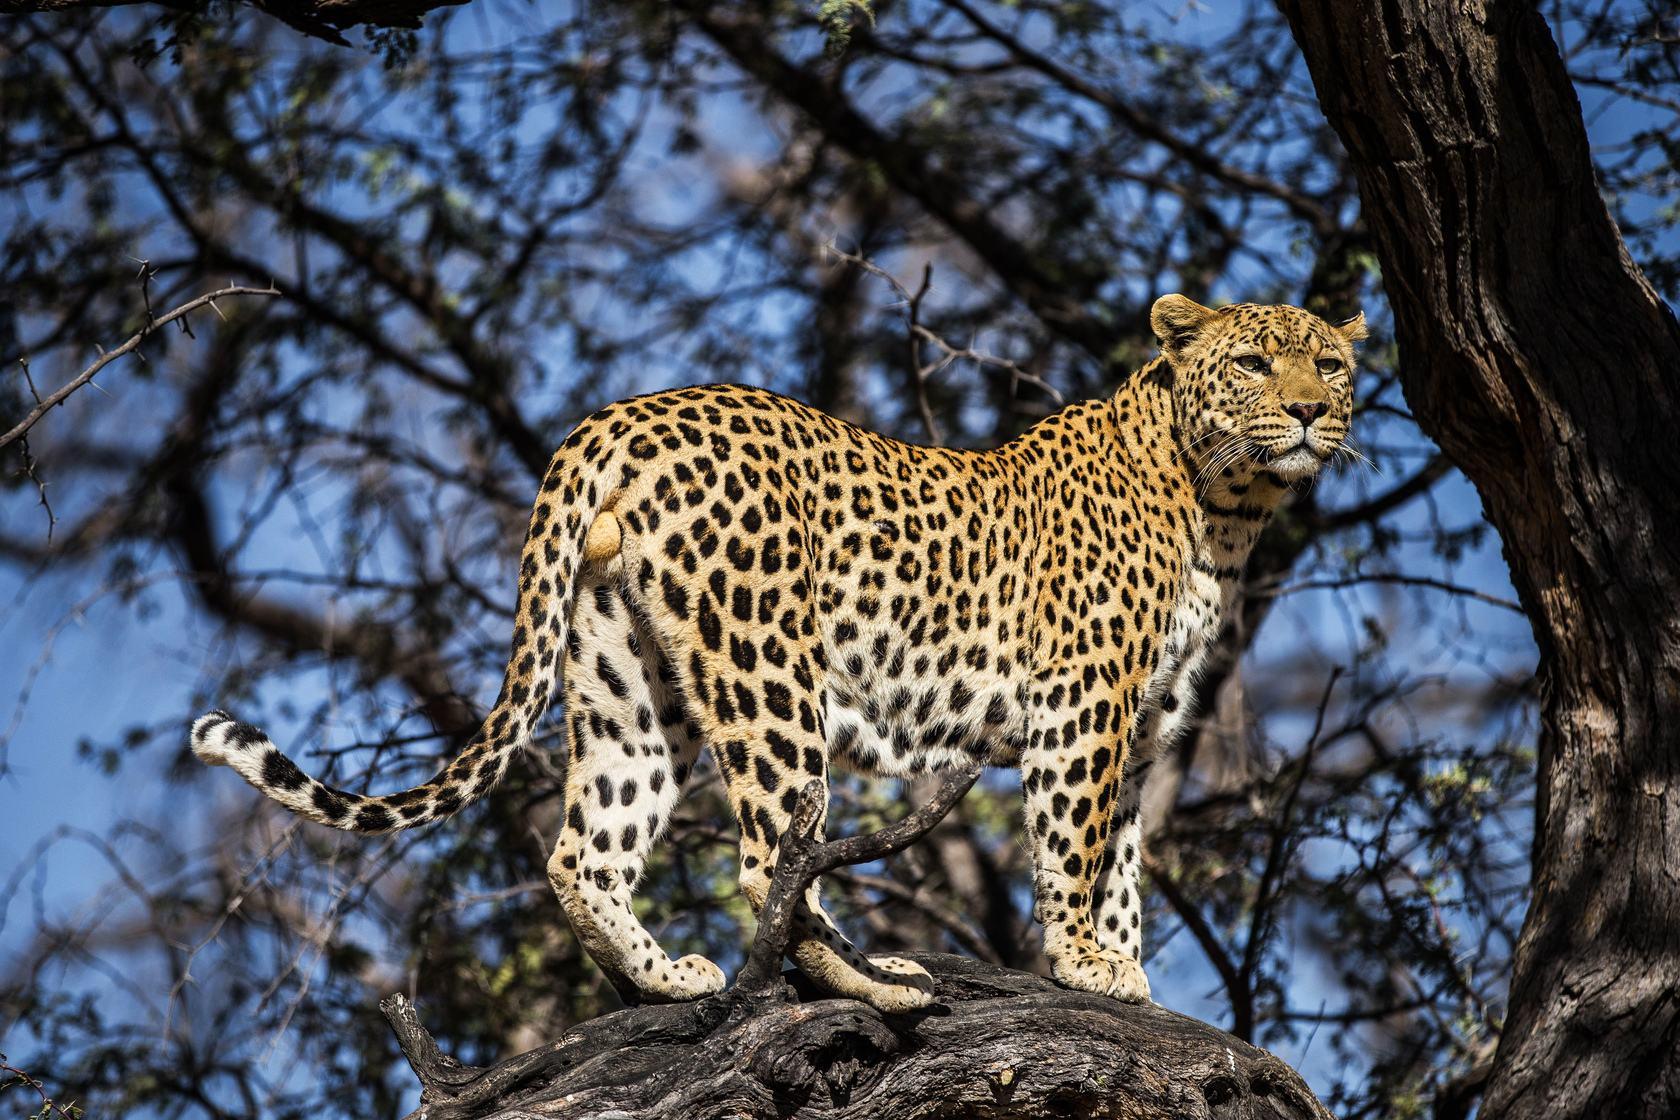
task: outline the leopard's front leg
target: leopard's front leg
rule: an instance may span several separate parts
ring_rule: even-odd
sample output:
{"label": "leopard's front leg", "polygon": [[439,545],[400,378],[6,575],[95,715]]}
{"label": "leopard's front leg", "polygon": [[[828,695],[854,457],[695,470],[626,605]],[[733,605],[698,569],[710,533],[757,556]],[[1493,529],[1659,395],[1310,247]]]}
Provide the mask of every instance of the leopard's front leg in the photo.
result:
{"label": "leopard's front leg", "polygon": [[1077,683],[1061,684],[1047,682],[1034,716],[1036,735],[1023,761],[1026,828],[1034,859],[1035,915],[1044,927],[1044,946],[1054,979],[1068,987],[1110,995],[1130,1003],[1149,1000],[1149,985],[1139,961],[1131,953],[1102,945],[1092,920],[1092,894],[1103,861],[1120,786],[1126,748],[1135,718],[1138,690],[1108,692],[1105,698],[1089,696]]}
{"label": "leopard's front leg", "polygon": [[1166,682],[1154,703],[1146,703],[1128,750],[1110,832],[1110,845],[1092,895],[1093,920],[1100,943],[1141,960],[1143,948],[1141,921],[1144,904],[1141,875],[1144,834],[1141,810],[1150,767],[1163,750],[1171,748],[1191,725],[1197,680],[1208,651],[1208,643],[1217,632],[1210,621],[1204,635],[1195,635],[1186,643],[1189,651],[1176,655],[1170,651],[1160,674]]}

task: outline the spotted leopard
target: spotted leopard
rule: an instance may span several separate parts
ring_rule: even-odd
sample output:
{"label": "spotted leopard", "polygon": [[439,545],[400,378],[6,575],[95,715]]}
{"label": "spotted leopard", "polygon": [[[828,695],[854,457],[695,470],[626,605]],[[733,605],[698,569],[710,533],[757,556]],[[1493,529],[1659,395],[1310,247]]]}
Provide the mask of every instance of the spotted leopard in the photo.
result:
{"label": "spotted leopard", "polygon": [[[361,797],[309,778],[257,729],[214,711],[194,723],[191,747],[204,762],[229,765],[270,798],[320,824],[373,834],[445,818],[490,789],[529,738],[559,681],[568,738],[563,824],[547,870],[564,910],[592,957],[625,995],[647,1001],[687,1000],[721,990],[725,975],[703,956],[668,957],[632,911],[632,891],[705,745],[710,747],[740,829],[739,886],[757,910],[799,789],[836,767],[891,778],[931,772],[973,757],[1021,771],[1038,918],[1053,976],[1067,986],[1136,1001],[1149,998],[1141,961],[1139,796],[1150,757],[1184,727],[1193,683],[1257,535],[1292,483],[1315,474],[1342,444],[1349,422],[1355,343],[1366,335],[1362,316],[1336,327],[1297,307],[1240,305],[1211,310],[1175,294],[1151,308],[1162,353],[1107,398],[1068,405],[994,451],[917,447],[873,434],[766,390],[724,385],[674,390],[612,404],[587,418],[562,443],[543,480],[520,561],[518,611],[505,678],[496,705],[472,741],[432,781],[397,794]],[[819,986],[893,1012],[923,1007],[932,997],[929,975],[906,959],[864,956],[835,927],[812,886],[789,954]]]}

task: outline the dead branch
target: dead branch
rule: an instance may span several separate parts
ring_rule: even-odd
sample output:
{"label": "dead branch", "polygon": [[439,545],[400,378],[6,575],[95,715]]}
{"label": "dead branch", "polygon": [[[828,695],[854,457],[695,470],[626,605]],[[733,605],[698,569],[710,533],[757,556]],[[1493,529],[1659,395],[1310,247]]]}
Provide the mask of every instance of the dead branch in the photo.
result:
{"label": "dead branch", "polygon": [[815,831],[822,812],[826,792],[823,783],[812,780],[800,792],[789,828],[784,832],[777,849],[777,863],[748,958],[737,979],[735,991],[748,995],[761,995],[779,986],[779,965],[786,951],[790,925],[806,890],[818,876],[836,867],[871,862],[902,850],[932,829],[977,780],[982,768],[976,763],[948,775],[931,801],[901,821],[870,834],[825,842],[815,840]]}
{"label": "dead branch", "polygon": [[[217,299],[242,295],[275,296],[281,294],[276,287],[260,288],[230,286],[198,297],[156,318],[149,317],[146,325],[124,343],[111,351],[102,351],[97,359],[75,377],[44,398],[37,396],[36,406],[15,426],[0,437],[0,449],[21,438],[51,409],[61,404],[79,389],[90,383],[97,374],[113,361],[134,351],[142,341],[163,327],[207,305],[213,306]],[[6,5],[0,4],[0,11],[6,11]]]}
{"label": "dead branch", "polygon": [[[1013,360],[976,349],[973,345],[958,348],[922,321],[922,307],[932,285],[932,264],[926,264],[917,290],[913,293],[893,274],[862,255],[847,252],[831,242],[823,246],[825,254],[855,267],[887,284],[896,296],[906,320],[908,355],[908,387],[914,400],[928,442],[937,447],[943,443],[927,394],[927,386],[934,376],[959,361],[968,361],[983,369],[994,368],[1009,374],[1011,393],[1017,392],[1021,384],[1029,384],[1050,396],[1058,407],[1066,403],[1061,392],[1041,377]],[[930,360],[924,360],[924,347],[931,347],[934,353]]]}

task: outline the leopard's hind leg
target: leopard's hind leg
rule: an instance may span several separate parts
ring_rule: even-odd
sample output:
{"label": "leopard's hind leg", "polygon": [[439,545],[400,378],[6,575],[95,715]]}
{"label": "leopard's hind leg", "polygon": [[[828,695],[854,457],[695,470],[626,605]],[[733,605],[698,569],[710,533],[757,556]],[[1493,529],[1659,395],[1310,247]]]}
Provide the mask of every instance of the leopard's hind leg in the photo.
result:
{"label": "leopard's hind leg", "polygon": [[614,564],[587,566],[580,575],[563,677],[564,709],[569,741],[564,823],[548,867],[549,878],[581,943],[626,999],[666,1003],[712,994],[724,988],[725,976],[714,963],[696,954],[672,961],[634,914],[630,900],[650,848],[663,831],[696,760],[699,744],[670,680],[669,666],[622,594]]}
{"label": "leopard's hind leg", "polygon": [[[827,788],[828,770],[820,645],[816,635],[816,613],[798,548],[770,553],[774,560],[746,573],[752,550],[733,548],[734,561],[716,556],[711,574],[690,593],[677,578],[690,546],[675,532],[659,552],[677,571],[646,567],[636,589],[681,680],[690,711],[716,761],[740,829],[740,888],[757,915],[769,891],[779,839],[789,825],[799,790],[814,779]],[[841,933],[821,903],[818,883],[812,883],[796,916],[788,954],[816,985],[834,994],[858,999],[886,1012],[908,1012],[932,1002],[933,982],[924,968],[905,958],[865,955]],[[717,538],[692,546],[710,553]]]}

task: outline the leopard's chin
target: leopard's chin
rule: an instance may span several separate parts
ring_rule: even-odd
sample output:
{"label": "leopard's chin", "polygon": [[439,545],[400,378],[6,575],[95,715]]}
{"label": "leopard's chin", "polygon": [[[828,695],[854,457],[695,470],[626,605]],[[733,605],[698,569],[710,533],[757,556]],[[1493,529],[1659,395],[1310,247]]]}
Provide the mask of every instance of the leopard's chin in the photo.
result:
{"label": "leopard's chin", "polygon": [[1321,468],[1323,463],[1319,456],[1303,443],[1281,453],[1268,453],[1263,459],[1265,466],[1274,473],[1290,482],[1298,481],[1315,475]]}

